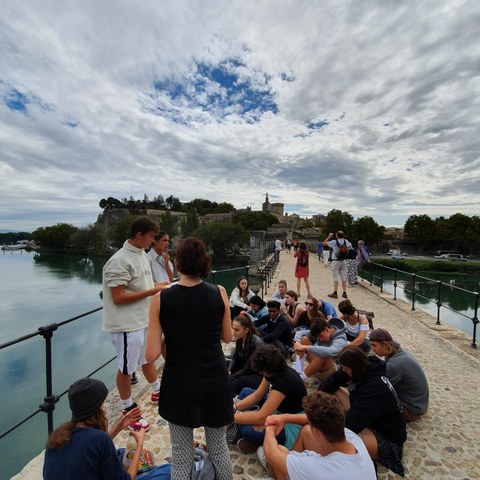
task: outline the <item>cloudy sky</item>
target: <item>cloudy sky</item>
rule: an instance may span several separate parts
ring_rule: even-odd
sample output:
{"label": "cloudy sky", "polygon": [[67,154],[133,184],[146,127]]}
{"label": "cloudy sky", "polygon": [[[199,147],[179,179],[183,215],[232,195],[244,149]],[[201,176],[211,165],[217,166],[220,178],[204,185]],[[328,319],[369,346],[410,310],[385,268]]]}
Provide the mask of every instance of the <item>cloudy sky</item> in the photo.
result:
{"label": "cloudy sky", "polygon": [[225,0],[180,1],[150,0],[58,0],[26,1],[0,0],[0,229],[28,230],[65,221],[81,227],[95,221],[101,211],[97,203],[104,197],[178,196],[183,203],[198,197],[259,210],[267,192],[272,202],[285,202],[285,212],[307,216],[341,208],[356,217],[370,215],[380,224],[402,226],[410,214],[449,215],[459,212],[470,215],[480,214],[480,3],[476,0],[397,1]]}

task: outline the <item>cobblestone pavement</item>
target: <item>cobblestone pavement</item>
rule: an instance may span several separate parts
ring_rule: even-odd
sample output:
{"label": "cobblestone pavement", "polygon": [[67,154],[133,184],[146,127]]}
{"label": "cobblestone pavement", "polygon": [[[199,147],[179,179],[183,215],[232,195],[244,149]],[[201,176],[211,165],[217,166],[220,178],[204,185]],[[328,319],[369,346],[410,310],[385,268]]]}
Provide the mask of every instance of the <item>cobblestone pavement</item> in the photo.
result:
{"label": "cobblestone pavement", "polygon": [[[402,301],[394,301],[391,295],[379,293],[378,288],[370,286],[367,282],[360,281],[359,285],[347,290],[348,296],[357,308],[375,311],[374,326],[385,328],[391,332],[392,336],[416,357],[422,365],[428,378],[430,389],[430,410],[422,419],[407,425],[408,437],[404,450],[404,464],[406,468],[406,479],[480,479],[480,408],[479,391],[480,369],[479,351],[470,347],[471,340],[462,332],[444,325],[436,326],[434,317],[419,311],[412,312],[409,305]],[[145,446],[153,451],[158,465],[171,455],[168,428],[165,421],[158,416],[157,408],[149,404],[150,389],[140,373],[139,384],[134,387],[133,392],[143,409],[145,418],[152,424],[152,428],[147,432]],[[230,447],[235,480],[266,477],[266,472],[257,460],[255,454],[244,455],[235,447]],[[318,298],[325,298],[333,290],[330,270],[317,260],[316,255],[312,255],[310,261],[310,281],[312,294]],[[265,299],[270,296],[278,279],[283,278],[287,280],[289,288],[295,289],[293,255],[282,250],[280,261]],[[29,463],[14,479],[19,480],[40,480],[43,456],[41,455]],[[107,409],[112,412],[118,411],[118,395],[115,389],[109,396]],[[396,475],[379,465],[378,479],[383,480],[395,479]],[[128,436],[128,430],[116,436],[115,442],[118,447],[125,446]],[[198,441],[203,441],[203,433],[200,428],[195,434]],[[307,296],[302,282],[300,302]],[[341,298],[332,301],[336,306]],[[157,365],[161,374],[162,362]],[[229,350],[233,344],[224,347]]]}

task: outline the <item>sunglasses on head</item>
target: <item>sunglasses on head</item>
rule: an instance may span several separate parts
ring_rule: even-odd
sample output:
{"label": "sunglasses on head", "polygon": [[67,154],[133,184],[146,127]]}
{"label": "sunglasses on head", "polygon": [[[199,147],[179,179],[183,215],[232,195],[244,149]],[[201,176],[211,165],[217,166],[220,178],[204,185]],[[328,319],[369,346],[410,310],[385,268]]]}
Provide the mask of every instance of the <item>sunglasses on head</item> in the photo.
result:
{"label": "sunglasses on head", "polygon": [[315,303],[309,302],[306,301],[305,304],[307,306],[313,306],[314,304]]}

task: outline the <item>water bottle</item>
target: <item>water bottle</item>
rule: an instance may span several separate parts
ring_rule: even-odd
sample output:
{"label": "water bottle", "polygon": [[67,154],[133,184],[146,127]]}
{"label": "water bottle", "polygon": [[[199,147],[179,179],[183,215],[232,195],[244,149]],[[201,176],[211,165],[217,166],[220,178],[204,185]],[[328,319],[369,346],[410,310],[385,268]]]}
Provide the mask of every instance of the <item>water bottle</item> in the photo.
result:
{"label": "water bottle", "polygon": [[[131,434],[128,439],[125,451],[124,456],[123,462],[125,466],[130,466],[134,456],[137,447],[137,443],[135,437]],[[136,431],[140,431],[142,427],[141,423],[137,422],[132,424],[132,428]]]}

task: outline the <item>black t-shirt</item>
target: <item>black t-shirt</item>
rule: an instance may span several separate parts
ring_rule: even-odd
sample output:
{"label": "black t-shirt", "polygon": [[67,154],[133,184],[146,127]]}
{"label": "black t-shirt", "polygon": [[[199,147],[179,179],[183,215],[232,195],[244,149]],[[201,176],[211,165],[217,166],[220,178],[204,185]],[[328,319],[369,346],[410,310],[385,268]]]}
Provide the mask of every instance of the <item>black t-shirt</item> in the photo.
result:
{"label": "black t-shirt", "polygon": [[287,366],[284,370],[279,373],[277,377],[273,378],[270,383],[271,385],[271,390],[276,390],[284,394],[286,396],[277,409],[281,413],[298,413],[302,411],[302,400],[307,394],[305,385],[299,374],[292,368]]}

